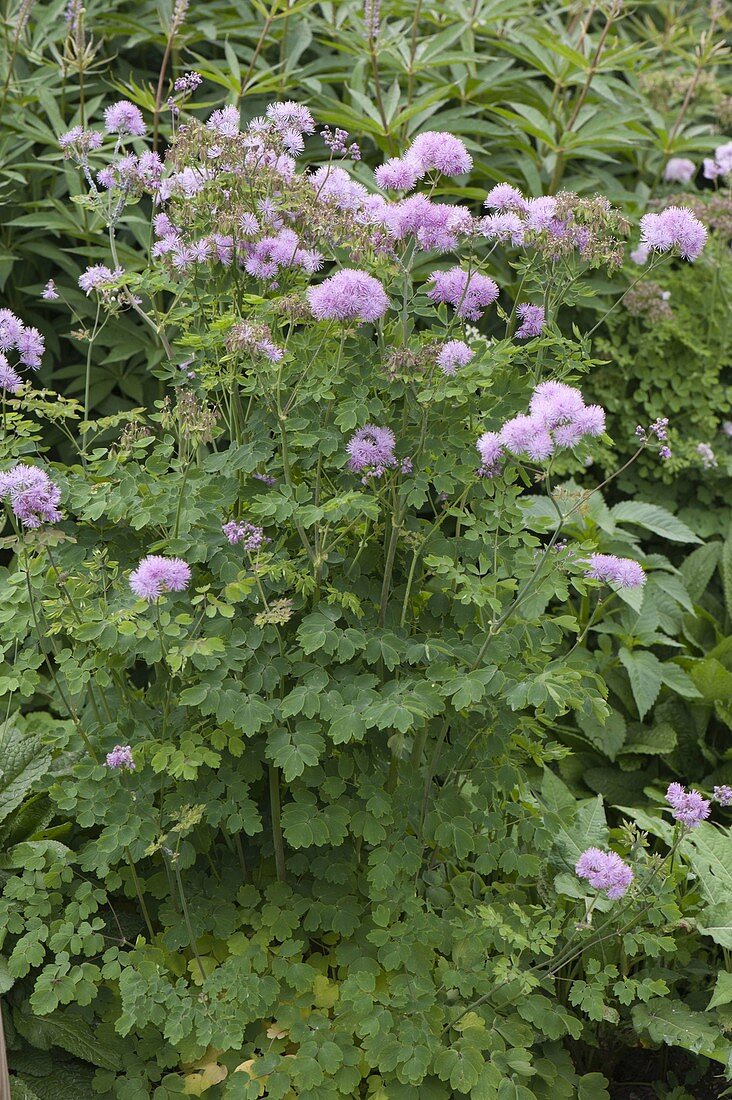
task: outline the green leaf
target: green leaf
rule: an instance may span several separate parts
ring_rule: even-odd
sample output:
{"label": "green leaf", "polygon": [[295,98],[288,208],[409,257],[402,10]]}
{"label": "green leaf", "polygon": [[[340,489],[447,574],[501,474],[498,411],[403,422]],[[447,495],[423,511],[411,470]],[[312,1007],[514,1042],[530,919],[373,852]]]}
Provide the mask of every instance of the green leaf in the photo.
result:
{"label": "green leaf", "polygon": [[608,837],[608,831],[602,796],[597,797],[580,804],[574,822],[569,826],[560,825],[556,843],[556,849],[566,864],[573,868],[582,852],[589,847],[606,847]]}
{"label": "green leaf", "polygon": [[640,526],[658,536],[675,542],[692,543],[702,542],[690,528],[670,512],[661,506],[638,501],[623,501],[612,508],[611,513],[614,520],[619,523],[629,523]]}
{"label": "green leaf", "polygon": [[725,971],[720,971],[717,977],[714,992],[707,1008],[708,1010],[732,1002],[732,973]]}
{"label": "green leaf", "polygon": [[41,779],[48,769],[51,759],[49,751],[43,746],[40,735],[22,735],[16,727],[7,720],[0,730],[0,821],[4,820],[22,801],[24,797],[36,782]]}
{"label": "green leaf", "polygon": [[103,1069],[120,1070],[122,1063],[121,1050],[110,1046],[99,1038],[85,1022],[69,1013],[55,1012],[43,1017],[31,1015],[17,1009],[13,1014],[13,1021],[21,1035],[29,1042],[43,1050],[48,1050],[54,1046],[62,1048],[83,1061],[88,1062]]}
{"label": "green leaf", "polygon": [[697,603],[706,590],[719,561],[722,549],[721,541],[716,540],[700,546],[691,553],[680,566],[680,571],[686,588],[693,602]]}
{"label": "green leaf", "polygon": [[662,665],[656,656],[647,650],[630,651],[624,647],[619,650],[619,658],[628,673],[633,694],[641,720],[654,704],[658,696],[663,680]]}
{"label": "green leaf", "polygon": [[695,1012],[678,1000],[670,1001],[664,998],[656,998],[645,1004],[636,1005],[632,1010],[633,1023],[638,1031],[645,1031],[653,1041],[698,1053],[727,1065],[732,1054],[732,1043],[721,1036],[717,1021],[700,1012]]}
{"label": "green leaf", "polygon": [[660,723],[650,728],[641,727],[634,730],[619,754],[645,754],[649,755],[671,753],[676,746],[677,736],[675,731],[668,723]]}

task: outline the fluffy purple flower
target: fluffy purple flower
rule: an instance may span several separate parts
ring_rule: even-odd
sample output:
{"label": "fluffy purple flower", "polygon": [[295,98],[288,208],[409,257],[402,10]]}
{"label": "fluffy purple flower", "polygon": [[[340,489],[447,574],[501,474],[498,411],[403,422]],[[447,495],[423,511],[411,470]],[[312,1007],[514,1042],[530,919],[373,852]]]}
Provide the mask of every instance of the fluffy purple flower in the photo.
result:
{"label": "fluffy purple flower", "polygon": [[0,474],[0,497],[7,497],[14,514],[24,526],[31,529],[40,527],[42,523],[54,523],[62,518],[57,506],[60,500],[60,489],[42,469],[24,464],[18,464],[10,470]]}
{"label": "fluffy purple flower", "polygon": [[110,270],[106,265],[98,264],[87,268],[83,274],[79,277],[78,284],[88,297],[94,290],[102,290],[110,286],[123,274],[121,269]]}
{"label": "fluffy purple flower", "polygon": [[474,352],[464,341],[452,340],[444,344],[437,355],[437,364],[445,375],[454,375],[457,368],[467,365],[474,358]]}
{"label": "fluffy purple flower", "polygon": [[0,349],[6,351],[11,349],[16,346],[17,341],[23,329],[23,324],[9,309],[0,309]]}
{"label": "fluffy purple flower", "polygon": [[113,769],[119,769],[132,771],[136,769],[131,746],[115,745],[114,749],[106,755],[105,763],[108,768]]}
{"label": "fluffy purple flower", "polygon": [[57,300],[59,296],[53,279],[49,279],[45,285],[41,295],[43,300]]}
{"label": "fluffy purple flower", "polygon": [[614,555],[597,553],[590,556],[586,564],[590,567],[584,572],[587,577],[607,583],[614,583],[620,588],[629,588],[642,587],[646,582],[646,575],[639,563],[632,559],[618,557]]}
{"label": "fluffy purple flower", "polygon": [[356,320],[362,322],[374,322],[385,314],[389,305],[389,299],[380,281],[365,272],[353,269],[344,268],[317,285],[308,289],[307,295],[312,315],[318,319],[343,320]]}
{"label": "fluffy purple flower", "polygon": [[266,110],[267,117],[279,132],[295,130],[301,133],[312,134],[315,129],[315,123],[311,113],[306,106],[291,101],[270,104]]}
{"label": "fluffy purple flower", "polygon": [[45,341],[37,328],[24,326],[17,338],[16,345],[20,361],[26,366],[36,369],[41,366],[41,357],[45,349]]}
{"label": "fluffy purple flower", "polygon": [[506,422],[499,433],[499,438],[503,447],[512,454],[517,456],[525,454],[535,461],[543,461],[553,453],[554,442],[542,419],[537,416],[519,415]]}
{"label": "fluffy purple flower", "polygon": [[552,196],[542,196],[527,200],[525,204],[527,229],[542,231],[552,229],[557,209],[557,200]]}
{"label": "fluffy purple flower", "polygon": [[664,181],[685,184],[691,181],[697,173],[695,162],[687,158],[682,158],[674,157],[669,160],[664,169]]}
{"label": "fluffy purple flower", "polygon": [[525,233],[525,227],[522,218],[513,211],[508,210],[487,216],[479,222],[480,233],[490,240],[494,239],[502,243],[510,243],[515,246],[523,244]]}
{"label": "fluffy purple flower", "polygon": [[0,389],[8,393],[14,394],[18,392],[22,385],[22,378],[18,373],[8,362],[7,358],[0,352]]}
{"label": "fluffy purple flower", "polygon": [[339,209],[355,212],[362,208],[368,197],[368,193],[365,187],[357,181],[351,178],[347,171],[337,166],[325,165],[316,171],[311,178],[311,182],[315,190],[317,200],[335,206]]}
{"label": "fluffy purple flower", "polygon": [[232,105],[215,110],[208,119],[206,125],[207,129],[220,137],[230,138],[236,137],[239,133],[240,121],[240,116],[239,109]]}
{"label": "fluffy purple flower", "polygon": [[106,133],[141,137],[145,135],[146,129],[142,114],[138,107],[126,100],[121,100],[105,109],[104,116]]}
{"label": "fluffy purple flower", "polygon": [[659,214],[646,214],[641,219],[641,246],[645,245],[650,250],[665,252],[675,247],[683,258],[693,262],[700,254],[707,239],[707,229],[689,208],[670,206]]}
{"label": "fluffy purple flower", "polygon": [[386,206],[378,217],[387,227],[391,236],[400,241],[410,234],[414,234],[421,248],[440,251],[452,250],[457,246],[459,234],[470,232],[472,228],[472,219],[465,207],[431,202],[425,195],[419,194],[405,199],[398,203]]}
{"label": "fluffy purple flower", "polygon": [[475,321],[479,320],[483,314],[484,308],[494,302],[498,296],[499,290],[497,284],[490,278],[478,273],[469,274],[457,266],[444,272],[438,271],[431,276],[433,287],[428,292],[428,296],[435,302],[446,302],[456,309],[457,315]]}
{"label": "fluffy purple flower", "polygon": [[416,182],[424,176],[425,170],[418,159],[408,155],[402,158],[392,157],[376,169],[374,174],[377,185],[382,189],[408,191],[415,186]]}
{"label": "fluffy purple flower", "polygon": [[472,158],[461,140],[450,133],[429,131],[421,134],[414,140],[407,153],[407,158],[418,160],[425,171],[436,170],[445,175],[452,176],[461,175],[469,172],[473,164]]}
{"label": "fluffy purple flower", "polygon": [[724,807],[732,805],[732,787],[725,785],[721,785],[719,786],[715,786],[713,792],[714,799],[718,801]]}
{"label": "fluffy purple flower", "polygon": [[517,306],[517,315],[521,319],[522,323],[516,332],[516,338],[523,339],[539,336],[543,329],[545,322],[545,312],[543,307],[526,303]]}
{"label": "fluffy purple flower", "polygon": [[348,468],[354,472],[366,471],[376,477],[382,476],[386,469],[396,466],[396,458],[394,454],[395,440],[394,434],[390,429],[369,424],[357,430],[347,444]]}
{"label": "fluffy purple flower", "polygon": [[638,265],[642,265],[646,263],[650,250],[649,245],[641,243],[634,249],[630,251],[630,257],[633,262]]}
{"label": "fluffy purple flower", "polygon": [[699,792],[693,789],[687,792],[684,786],[678,783],[670,783],[666,793],[666,798],[672,809],[672,816],[684,826],[691,829],[696,827],[710,815],[710,802],[704,799]]}
{"label": "fluffy purple flower", "polygon": [[521,193],[516,187],[504,182],[495,185],[488,193],[484,201],[484,205],[488,208],[501,211],[509,209],[518,210],[524,210],[526,207],[526,201]]}
{"label": "fluffy purple flower", "polygon": [[500,472],[503,449],[499,435],[494,432],[485,432],[478,439],[475,445],[481,460],[481,465],[478,472],[480,476],[492,478]]}
{"label": "fluffy purple flower", "polygon": [[68,155],[71,151],[83,155],[102,146],[102,134],[96,131],[86,131],[80,126],[76,126],[59,137],[59,146]]}
{"label": "fluffy purple flower", "polygon": [[616,900],[625,894],[633,881],[634,875],[632,869],[614,852],[591,847],[581,854],[575,866],[576,875],[587,880],[594,889],[604,891],[609,899]]}
{"label": "fluffy purple flower", "polygon": [[574,420],[582,414],[586,408],[581,392],[565,383],[550,380],[538,385],[533,392],[530,402],[530,412],[541,420],[547,428],[552,429],[563,423]]}
{"label": "fluffy purple flower", "polygon": [[263,528],[247,522],[242,523],[232,520],[222,526],[222,531],[232,545],[242,544],[244,551],[258,551],[268,540],[264,535]]}
{"label": "fluffy purple flower", "polygon": [[137,596],[150,602],[156,601],[163,592],[176,592],[186,590],[191,578],[191,570],[187,563],[179,558],[169,558],[157,555],[151,555],[142,559],[137,568],[130,574],[129,583],[132,592]]}

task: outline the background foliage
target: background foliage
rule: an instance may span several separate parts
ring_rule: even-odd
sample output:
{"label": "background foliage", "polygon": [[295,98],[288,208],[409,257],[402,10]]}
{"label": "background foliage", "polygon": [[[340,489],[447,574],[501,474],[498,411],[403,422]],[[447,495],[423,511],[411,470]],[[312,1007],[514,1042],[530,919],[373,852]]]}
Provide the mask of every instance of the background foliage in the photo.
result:
{"label": "background foliage", "polygon": [[[239,105],[245,122],[276,98],[306,102],[320,122],[347,128],[363,149],[357,179],[425,128],[460,134],[475,158],[467,181],[441,180],[440,198],[479,205],[493,183],[508,180],[534,196],[562,189],[605,195],[633,221],[680,191],[662,177],[669,156],[701,160],[730,135],[729,12],[720,4],[382,3],[378,38],[367,37],[362,3],[91,3],[85,11],[25,0],[4,9],[0,162],[2,303],[44,333],[48,350],[36,381],[69,403],[41,397],[10,435],[26,456],[40,444],[58,464],[80,521],[74,539],[31,546],[31,575],[72,696],[92,689],[116,717],[101,716],[100,738],[147,742],[134,793],[80,755],[77,732],[42,665],[21,573],[7,554],[3,580],[3,793],[0,805],[3,951],[0,976],[14,1097],[168,1097],[201,1089],[205,1096],[538,1097],[604,1097],[633,1072],[677,1100],[730,1076],[730,811],[701,826],[668,863],[674,839],[659,807],[666,783],[677,778],[706,790],[732,780],[732,534],[728,504],[730,461],[730,197],[697,174],[683,200],[704,204],[713,239],[696,265],[668,264],[654,278],[669,295],[670,317],[628,294],[572,363],[586,393],[607,407],[613,444],[594,450],[592,466],[559,471],[567,500],[632,454],[635,424],[670,416],[674,457],[665,468],[645,456],[566,524],[574,543],[640,559],[650,571],[642,602],[602,601],[558,573],[495,659],[498,679],[438,677],[428,648],[447,623],[453,659],[482,600],[477,531],[459,533],[452,514],[431,545],[428,571],[444,602],[416,610],[413,639],[371,621],[379,555],[362,559],[363,574],[314,601],[296,555],[274,560],[264,580],[278,598],[293,591],[297,612],[281,655],[278,626],[252,626],[253,584],[214,544],[219,516],[236,501],[258,522],[285,528],[309,501],[266,491],[251,478],[272,456],[224,441],[187,473],[176,425],[165,419],[163,349],[133,312],[114,313],[94,340],[90,411],[102,421],[92,492],[62,426],[77,430],[96,304],[77,288],[84,267],[110,261],[102,217],[86,203],[83,176],[58,154],[58,136],[124,95],[154,120],[161,150],[170,139],[169,80],[193,67],[205,78],[193,110],[202,119],[227,102]],[[575,957],[563,944],[582,898],[569,869],[583,846],[610,844],[647,866],[654,898],[640,925]],[[156,540],[209,571],[194,604],[166,606],[159,625],[97,595],[101,575],[121,579]],[[559,319],[558,339],[591,329],[639,272],[630,257],[619,275],[591,272]],[[409,773],[412,738],[447,706],[468,736],[447,741],[433,801],[422,822],[423,775]],[[551,528],[543,495],[520,486],[502,502],[514,551],[530,555]],[[340,381],[341,423],[317,426],[317,446],[335,456],[343,433],[384,409],[350,377]],[[120,262],[131,273],[144,271],[151,213],[146,200],[125,210],[118,233]],[[288,881],[278,874],[270,810],[272,765],[281,773]],[[346,525],[374,507],[353,487],[337,496],[335,519]],[[125,848],[139,861],[157,938],[149,942]],[[501,289],[514,298],[521,278],[501,249],[490,259]],[[119,454],[119,428],[142,407],[147,433]],[[490,384],[517,407],[516,368],[508,359]],[[487,363],[504,325],[493,313],[479,323]],[[461,756],[476,724],[492,731],[467,769]],[[58,593],[59,574],[86,609],[80,625]],[[412,499],[414,539],[428,521],[423,501]],[[462,1008],[485,997],[439,1040],[434,1037]],[[712,446],[718,466],[703,469],[697,444]],[[390,788],[389,754],[402,761],[399,784]],[[316,142],[302,158],[314,167],[327,159]],[[302,456],[314,445],[304,424],[295,444]],[[39,298],[52,276],[64,300]],[[455,569],[457,543],[476,571]],[[377,738],[378,767],[358,714]],[[452,492],[448,462],[434,488]],[[353,335],[348,355],[370,355]]]}

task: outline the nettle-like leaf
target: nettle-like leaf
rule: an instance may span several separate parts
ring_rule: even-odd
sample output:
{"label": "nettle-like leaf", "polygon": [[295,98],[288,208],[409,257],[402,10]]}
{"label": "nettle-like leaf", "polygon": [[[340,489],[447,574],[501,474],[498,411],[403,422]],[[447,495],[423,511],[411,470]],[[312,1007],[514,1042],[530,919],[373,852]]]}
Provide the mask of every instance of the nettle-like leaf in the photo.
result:
{"label": "nettle-like leaf", "polygon": [[636,1005],[632,1010],[633,1024],[638,1031],[647,1033],[653,1041],[673,1046],[678,1046],[693,1053],[700,1053],[713,1060],[722,1063],[728,1071],[732,1071],[732,1043],[721,1035],[718,1022],[713,1014],[707,1014],[689,1009],[683,1002],[663,998],[650,1000],[647,1004]]}
{"label": "nettle-like leaf", "polygon": [[23,735],[9,719],[0,728],[0,821],[4,820],[14,810],[19,806],[25,796],[48,770],[52,755],[43,744],[40,735]]}
{"label": "nettle-like leaf", "polygon": [[697,919],[699,930],[727,949],[732,948],[732,838],[728,829],[721,829],[705,821],[690,832],[684,842],[686,855],[694,871],[707,904]]}

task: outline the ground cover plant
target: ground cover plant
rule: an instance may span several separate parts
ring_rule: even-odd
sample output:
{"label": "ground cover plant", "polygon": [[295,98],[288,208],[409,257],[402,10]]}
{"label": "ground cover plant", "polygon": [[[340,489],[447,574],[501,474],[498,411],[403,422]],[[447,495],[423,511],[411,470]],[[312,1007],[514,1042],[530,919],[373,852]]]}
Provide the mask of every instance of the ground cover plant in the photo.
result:
{"label": "ground cover plant", "polygon": [[[446,10],[276,4],[267,12],[175,8],[162,15],[158,46],[123,69],[152,12],[133,22],[122,4],[96,22],[77,5],[10,13],[4,96],[26,144],[8,139],[6,173],[16,184],[0,330],[3,662],[0,984],[13,1097],[238,1097],[519,1098],[616,1096],[638,1051],[655,1095],[681,1098],[723,1092],[732,1077],[730,949],[730,605],[732,552],[724,506],[724,453],[716,436],[727,407],[724,310],[692,341],[699,297],[726,300],[725,143],[698,120],[724,108],[719,9],[683,21],[684,9],[553,11],[515,4]],[[637,346],[660,359],[681,396],[663,406]],[[648,54],[659,27],[680,68],[669,90]],[[694,409],[680,346],[693,345],[708,366]],[[644,346],[643,324],[667,302],[688,312]],[[690,195],[673,193],[695,167],[668,168],[681,152],[708,158]]]}

